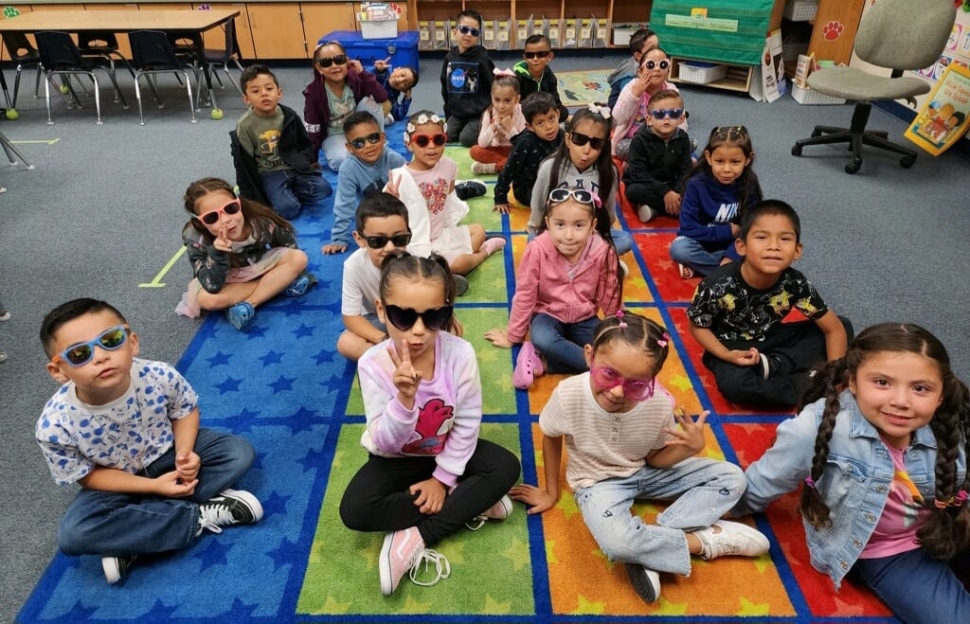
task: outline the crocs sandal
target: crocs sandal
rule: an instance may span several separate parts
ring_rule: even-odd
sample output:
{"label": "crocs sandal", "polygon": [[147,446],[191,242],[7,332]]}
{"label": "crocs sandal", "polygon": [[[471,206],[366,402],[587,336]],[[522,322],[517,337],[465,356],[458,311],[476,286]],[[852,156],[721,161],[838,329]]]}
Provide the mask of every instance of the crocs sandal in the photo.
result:
{"label": "crocs sandal", "polygon": [[521,346],[513,373],[513,384],[516,388],[525,390],[531,387],[535,378],[540,376],[545,372],[540,357],[532,342],[525,341]]}

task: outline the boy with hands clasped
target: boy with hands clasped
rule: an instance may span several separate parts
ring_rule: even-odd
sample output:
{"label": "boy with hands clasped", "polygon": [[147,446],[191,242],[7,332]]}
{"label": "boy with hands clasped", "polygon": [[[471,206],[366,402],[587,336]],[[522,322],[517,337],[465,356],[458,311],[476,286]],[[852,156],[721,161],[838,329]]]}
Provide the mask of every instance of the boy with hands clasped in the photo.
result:
{"label": "boy with hands clasped", "polygon": [[241,437],[200,428],[196,393],[176,370],[166,363],[138,359],[139,341],[122,315],[108,303],[91,299],[77,299],[59,306],[45,317],[39,334],[48,357],[47,370],[55,380],[64,384],[45,406],[34,433],[54,480],[61,485],[77,483],[82,487],[61,522],[57,540],[61,551],[68,555],[100,554],[107,583],[118,583],[138,555],[176,550],[186,547],[206,529],[219,534],[224,526],[258,521],[264,513],[259,501],[249,492],[228,489],[249,469],[255,454],[251,444]]}

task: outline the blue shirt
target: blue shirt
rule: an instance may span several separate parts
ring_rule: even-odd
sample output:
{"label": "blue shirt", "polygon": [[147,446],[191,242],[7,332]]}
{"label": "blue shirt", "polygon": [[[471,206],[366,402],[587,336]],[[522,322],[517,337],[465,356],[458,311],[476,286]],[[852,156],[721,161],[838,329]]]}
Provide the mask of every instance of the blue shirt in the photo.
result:
{"label": "blue shirt", "polygon": [[341,165],[338,175],[337,189],[334,204],[334,223],[332,227],[331,239],[332,243],[350,246],[357,207],[365,197],[382,191],[388,180],[389,172],[405,164],[405,158],[385,145],[383,153],[374,164],[366,164],[351,153]]}

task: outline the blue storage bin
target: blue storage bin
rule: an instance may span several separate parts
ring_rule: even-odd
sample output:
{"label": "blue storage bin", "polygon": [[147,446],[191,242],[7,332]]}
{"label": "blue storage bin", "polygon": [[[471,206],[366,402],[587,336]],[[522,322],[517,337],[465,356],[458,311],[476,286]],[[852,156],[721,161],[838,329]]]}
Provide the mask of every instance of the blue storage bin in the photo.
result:
{"label": "blue storage bin", "polygon": [[364,39],[361,33],[357,31],[333,31],[320,38],[317,45],[328,40],[337,40],[345,47],[348,57],[352,59],[358,59],[367,70],[372,71],[375,61],[391,58],[390,64],[395,68],[405,66],[417,68],[419,63],[418,51],[419,35],[418,31],[401,31],[395,39]]}

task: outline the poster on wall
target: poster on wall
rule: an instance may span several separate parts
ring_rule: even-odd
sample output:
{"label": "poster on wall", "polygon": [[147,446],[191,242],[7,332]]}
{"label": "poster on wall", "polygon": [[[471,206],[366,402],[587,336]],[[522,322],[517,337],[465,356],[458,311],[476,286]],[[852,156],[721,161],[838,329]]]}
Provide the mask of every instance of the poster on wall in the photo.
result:
{"label": "poster on wall", "polygon": [[950,63],[930,95],[904,135],[933,156],[943,153],[959,140],[970,125],[970,70],[966,66]]}

